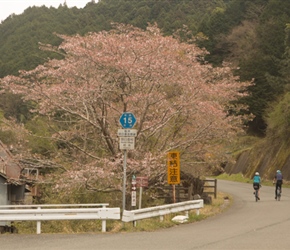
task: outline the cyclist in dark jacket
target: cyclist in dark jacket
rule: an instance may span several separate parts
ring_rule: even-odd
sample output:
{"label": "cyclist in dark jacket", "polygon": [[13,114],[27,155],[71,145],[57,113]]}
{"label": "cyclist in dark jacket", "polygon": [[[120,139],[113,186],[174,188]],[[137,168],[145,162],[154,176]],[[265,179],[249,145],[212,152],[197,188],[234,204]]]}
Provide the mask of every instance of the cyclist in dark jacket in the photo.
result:
{"label": "cyclist in dark jacket", "polygon": [[283,176],[280,170],[277,170],[276,174],[273,180],[273,184],[277,183],[276,184],[275,191],[275,199],[277,199],[277,191],[278,187],[280,187],[280,191],[282,194],[282,192]]}

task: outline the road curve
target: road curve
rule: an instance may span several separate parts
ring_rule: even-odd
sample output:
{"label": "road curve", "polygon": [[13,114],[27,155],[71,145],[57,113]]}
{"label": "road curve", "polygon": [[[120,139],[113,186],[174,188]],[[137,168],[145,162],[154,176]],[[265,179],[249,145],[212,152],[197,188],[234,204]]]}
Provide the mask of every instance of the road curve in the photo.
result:
{"label": "road curve", "polygon": [[123,233],[73,234],[52,234],[30,235],[0,235],[0,243],[1,249],[10,250],[87,250],[93,249],[102,250],[180,250],[207,249],[261,249],[265,250],[272,249],[290,249],[289,228],[290,230],[290,189],[283,189],[282,200],[279,202],[274,200],[274,187],[262,187],[261,192],[261,201],[255,203],[253,194],[252,185],[234,182],[218,180],[218,190],[224,192],[232,194],[234,200],[232,206],[223,213],[205,220],[194,223],[181,225],[168,229],[164,229],[153,232]]}

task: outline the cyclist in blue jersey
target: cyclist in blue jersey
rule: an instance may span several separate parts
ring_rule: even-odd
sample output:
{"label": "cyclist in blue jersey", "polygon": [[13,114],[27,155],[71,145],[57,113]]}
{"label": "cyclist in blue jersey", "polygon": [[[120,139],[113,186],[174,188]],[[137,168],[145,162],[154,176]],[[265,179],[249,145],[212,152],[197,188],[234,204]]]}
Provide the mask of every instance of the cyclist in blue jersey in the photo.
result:
{"label": "cyclist in blue jersey", "polygon": [[[256,172],[253,179],[253,188],[256,190],[258,190],[258,198],[260,201],[260,193],[259,195],[260,192],[261,183],[260,185],[261,182],[261,179],[259,174],[260,173]],[[255,195],[255,192],[254,193]]]}
{"label": "cyclist in blue jersey", "polygon": [[280,188],[280,193],[282,193],[282,192],[283,176],[280,170],[277,170],[276,174],[273,180],[273,184],[277,183],[276,184],[275,191],[275,199],[277,199],[277,190],[279,186]]}

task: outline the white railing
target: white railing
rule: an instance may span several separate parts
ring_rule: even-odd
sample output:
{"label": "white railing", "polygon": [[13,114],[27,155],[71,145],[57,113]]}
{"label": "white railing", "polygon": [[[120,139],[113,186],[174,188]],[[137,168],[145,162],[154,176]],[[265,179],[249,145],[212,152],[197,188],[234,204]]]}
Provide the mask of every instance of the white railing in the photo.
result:
{"label": "white railing", "polygon": [[53,205],[49,204],[46,205],[14,205],[0,206],[0,220],[5,222],[10,221],[37,221],[37,234],[41,234],[41,221],[54,220],[79,220],[98,219],[102,220],[102,232],[106,232],[106,220],[110,219],[115,220],[120,220],[120,208],[107,208],[108,204],[55,204]]}
{"label": "white railing", "polygon": [[199,215],[199,209],[203,207],[203,200],[201,199],[199,200],[195,200],[176,203],[165,205],[158,206],[154,207],[144,208],[130,211],[124,210],[122,217],[122,221],[124,222],[128,222],[135,221],[148,218],[160,216],[160,220],[162,221],[163,220],[163,216],[167,214],[180,212],[184,211],[186,212],[186,216],[188,216],[188,211],[195,209],[196,210],[196,214]]}

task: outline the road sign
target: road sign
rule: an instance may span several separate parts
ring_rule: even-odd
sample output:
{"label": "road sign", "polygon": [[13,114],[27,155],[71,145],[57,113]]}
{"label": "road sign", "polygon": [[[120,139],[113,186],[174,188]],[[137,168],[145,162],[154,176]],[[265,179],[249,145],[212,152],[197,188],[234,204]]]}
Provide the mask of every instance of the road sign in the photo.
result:
{"label": "road sign", "polygon": [[137,198],[136,191],[132,191],[131,194],[131,206],[135,207],[136,206],[136,202]]}
{"label": "road sign", "polygon": [[118,129],[118,131],[117,135],[120,137],[136,137],[137,135],[137,130],[135,129]]}
{"label": "road sign", "polygon": [[132,177],[131,193],[131,206],[136,206],[136,178],[134,174]]}
{"label": "road sign", "polygon": [[179,151],[170,151],[172,152],[168,152],[167,160],[168,176],[168,184],[179,184],[180,182],[180,156]]}
{"label": "road sign", "polygon": [[119,121],[121,125],[124,129],[128,129],[134,127],[135,123],[136,123],[136,119],[133,113],[129,112],[124,112],[120,117]]}
{"label": "road sign", "polygon": [[120,139],[119,143],[120,141],[119,147],[121,150],[130,149],[134,149],[135,147],[135,137],[119,137]]}
{"label": "road sign", "polygon": [[137,177],[136,180],[137,181],[136,186],[139,187],[148,187],[148,177]]}

